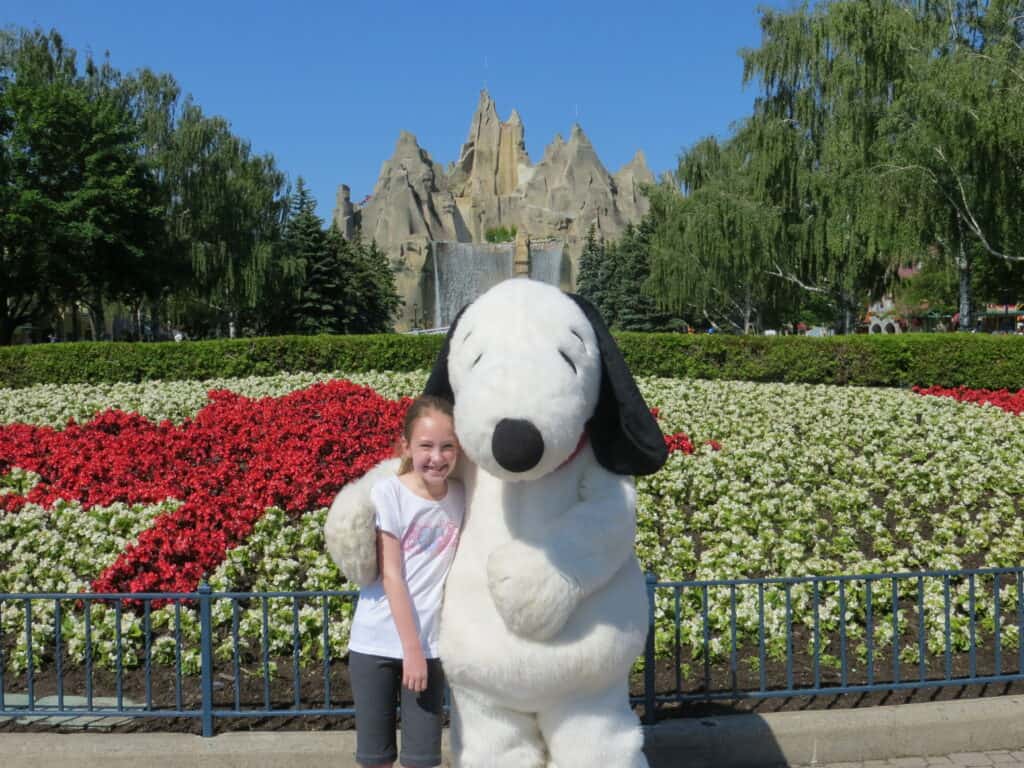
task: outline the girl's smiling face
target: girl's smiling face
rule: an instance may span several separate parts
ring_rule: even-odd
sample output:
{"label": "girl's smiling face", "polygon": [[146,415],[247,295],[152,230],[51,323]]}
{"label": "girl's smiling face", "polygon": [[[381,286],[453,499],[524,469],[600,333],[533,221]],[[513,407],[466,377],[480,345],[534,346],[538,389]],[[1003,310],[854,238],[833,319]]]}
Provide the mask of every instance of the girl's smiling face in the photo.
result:
{"label": "girl's smiling face", "polygon": [[458,457],[458,443],[454,430],[452,419],[448,416],[435,410],[429,410],[417,419],[412,427],[410,438],[402,441],[403,455],[410,458],[413,472],[420,477],[427,488],[433,491],[444,489],[447,477],[454,468]]}

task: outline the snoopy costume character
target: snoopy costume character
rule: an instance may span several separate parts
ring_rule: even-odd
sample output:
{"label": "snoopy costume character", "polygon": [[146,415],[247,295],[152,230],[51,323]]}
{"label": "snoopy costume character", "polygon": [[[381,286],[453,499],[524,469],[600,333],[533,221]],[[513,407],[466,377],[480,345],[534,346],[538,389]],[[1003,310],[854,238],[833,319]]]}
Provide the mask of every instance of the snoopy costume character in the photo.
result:
{"label": "snoopy costume character", "polygon": [[[645,643],[648,611],[644,578],[634,552],[635,522],[634,475],[657,472],[667,457],[665,442],[602,318],[588,301],[539,282],[516,277],[496,285],[464,309],[452,325],[424,392],[453,400],[456,431],[463,452],[457,467],[466,491],[466,509],[460,545],[446,582],[439,641],[441,658],[453,695],[451,744],[455,764],[464,768],[572,768],[605,765],[617,768],[646,768],[642,732],[628,701],[628,674]],[[349,579],[365,585],[376,578],[373,513],[368,490],[382,474],[396,471],[391,460],[339,492],[329,512],[324,532],[329,553]]]}

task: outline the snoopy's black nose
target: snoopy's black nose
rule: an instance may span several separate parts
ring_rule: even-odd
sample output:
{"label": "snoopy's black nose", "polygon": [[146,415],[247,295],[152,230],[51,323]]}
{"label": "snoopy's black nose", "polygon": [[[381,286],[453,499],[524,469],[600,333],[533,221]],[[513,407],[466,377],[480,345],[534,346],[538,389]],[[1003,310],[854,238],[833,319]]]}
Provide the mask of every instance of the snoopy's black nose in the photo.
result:
{"label": "snoopy's black nose", "polygon": [[492,451],[496,461],[505,469],[512,472],[524,472],[532,468],[541,460],[544,450],[544,444],[541,432],[528,421],[519,419],[503,419],[496,425],[492,439]]}

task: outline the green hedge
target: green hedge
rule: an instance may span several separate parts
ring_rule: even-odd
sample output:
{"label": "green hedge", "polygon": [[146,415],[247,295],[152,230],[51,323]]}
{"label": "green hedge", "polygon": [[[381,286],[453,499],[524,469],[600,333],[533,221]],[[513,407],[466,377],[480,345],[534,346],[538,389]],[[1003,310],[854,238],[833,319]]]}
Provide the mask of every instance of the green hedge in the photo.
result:
{"label": "green hedge", "polygon": [[[912,334],[885,336],[840,336],[824,338],[622,333],[617,337],[634,375],[882,386],[934,385],[1018,389],[1024,387],[1024,337],[965,334]],[[229,340],[152,343],[68,343],[0,348],[0,387],[22,387],[38,383],[55,383],[195,379],[230,376],[264,375],[282,371],[381,370],[401,371],[430,368],[443,342],[443,336],[385,334],[368,336],[300,336]]]}
{"label": "green hedge", "polygon": [[846,385],[904,387],[914,385],[964,386],[995,389],[1019,389],[1024,387],[1024,337],[967,334],[848,335],[820,338],[796,337],[691,336],[629,333],[618,337],[631,370],[649,375],[772,382],[792,382]]}
{"label": "green hedge", "polygon": [[291,336],[245,339],[151,343],[105,342],[60,343],[0,348],[0,387],[22,387],[40,383],[69,383],[158,380],[178,380],[267,375],[279,372],[392,370],[401,371],[430,368],[443,342],[443,336],[382,334],[362,336]]}

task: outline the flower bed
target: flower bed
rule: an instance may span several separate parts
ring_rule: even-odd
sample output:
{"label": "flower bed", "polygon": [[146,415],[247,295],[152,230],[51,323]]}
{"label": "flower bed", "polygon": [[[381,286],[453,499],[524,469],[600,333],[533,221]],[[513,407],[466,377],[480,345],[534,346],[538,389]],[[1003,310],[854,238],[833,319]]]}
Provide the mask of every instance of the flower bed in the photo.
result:
{"label": "flower bed", "polygon": [[[328,376],[292,375],[230,381],[29,389],[0,392],[1,419],[31,425],[0,430],[0,502],[10,511],[0,514],[0,592],[191,587],[205,570],[214,590],[313,590],[346,588],[322,546],[324,506],[337,487],[389,452],[400,406],[393,399],[420,391],[426,373],[353,375],[376,392],[351,387]],[[661,473],[638,481],[637,549],[643,565],[665,580],[881,572],[1019,564],[1024,550],[1024,529],[1018,509],[1024,490],[1024,431],[1014,415],[945,398],[924,398],[907,391],[642,378],[641,388],[676,450]],[[260,607],[247,608],[239,620],[243,643],[268,644],[271,655],[292,653],[293,614],[290,600],[270,605],[268,636],[264,639]],[[113,664],[116,614],[111,605],[92,608],[92,655],[97,664]],[[10,670],[26,667],[22,610],[9,603],[0,618]],[[173,605],[153,611],[156,663],[174,663]],[[299,617],[303,662],[316,659],[323,627],[318,609],[311,607]],[[680,639],[687,648],[699,649],[703,633],[699,596],[682,604]],[[54,633],[53,603],[33,607],[33,645],[41,664]],[[61,632],[73,661],[85,655],[83,617],[67,605]],[[182,610],[182,668],[198,668],[198,625],[192,610]],[[128,666],[140,658],[141,618],[130,610],[119,615]],[[865,600],[852,593],[847,606],[851,651],[863,654]],[[349,602],[331,605],[330,642],[333,654],[345,651]],[[727,626],[731,610],[727,591],[710,590],[709,620],[717,638]],[[885,620],[893,595],[880,587],[873,596],[879,653],[891,642]],[[669,653],[674,633],[672,603],[666,595],[658,601],[658,648]],[[738,598],[737,621],[741,641],[758,633],[754,594]],[[958,648],[966,642],[969,594],[956,588],[952,633]],[[781,595],[768,595],[765,620],[770,637],[779,638],[787,616]],[[792,594],[793,622],[811,626],[811,595],[805,588]],[[822,630],[839,625],[838,598],[820,594]],[[217,655],[227,654],[232,617],[226,603],[212,617],[223,638]],[[327,395],[361,405],[328,413],[318,398]],[[941,626],[927,622],[929,648],[942,644]],[[94,411],[119,407],[131,411],[88,422]],[[977,605],[978,626],[992,620],[993,606]],[[186,534],[194,522],[208,526],[202,538]],[[1017,634],[1008,625],[1002,642],[1013,648]],[[352,440],[354,422],[372,438]],[[783,651],[776,638],[768,649],[777,658]],[[208,404],[202,393],[220,389]],[[719,641],[712,653],[727,652]]]}

